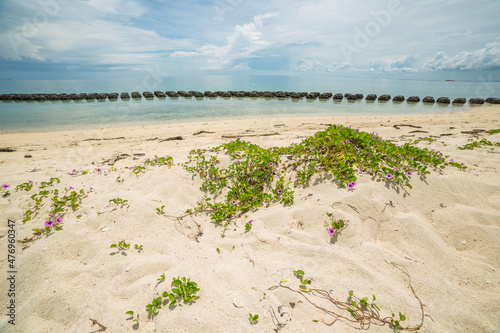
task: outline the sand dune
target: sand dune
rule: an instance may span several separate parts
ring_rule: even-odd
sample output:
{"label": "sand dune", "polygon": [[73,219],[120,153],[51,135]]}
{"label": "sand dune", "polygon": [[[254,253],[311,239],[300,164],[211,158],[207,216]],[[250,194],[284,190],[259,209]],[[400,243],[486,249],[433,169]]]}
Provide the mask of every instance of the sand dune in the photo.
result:
{"label": "sand dune", "polygon": [[[64,215],[64,229],[24,244],[16,243],[16,326],[8,324],[9,282],[5,278],[0,281],[2,313],[0,328],[1,332],[96,332],[99,328],[89,317],[107,327],[106,332],[273,332],[277,327],[272,318],[271,308],[282,324],[282,332],[357,332],[358,326],[339,319],[331,328],[313,320],[333,321],[333,317],[314,307],[298,294],[283,288],[267,290],[285,278],[289,287],[297,289],[300,283],[292,272],[301,268],[312,281],[310,287],[329,290],[334,297],[345,302],[351,289],[360,297],[375,295],[383,316],[390,316],[391,308],[406,315],[404,326],[420,323],[420,307],[408,284],[408,278],[390,262],[406,267],[414,290],[424,305],[425,317],[421,332],[500,332],[500,147],[457,150],[475,136],[462,131],[500,128],[500,108],[482,106],[469,111],[449,114],[358,117],[292,117],[228,120],[59,132],[0,133],[0,147],[12,147],[16,152],[0,152],[0,184],[10,184],[10,197],[0,197],[0,266],[3,273],[8,271],[8,219],[16,221],[16,240],[33,236],[32,228],[43,226],[45,213],[23,224],[23,214],[31,205],[30,196],[36,192],[41,182],[57,176],[61,181],[50,189],[84,189],[86,196],[78,209]],[[410,139],[434,136],[437,140],[431,143],[423,141],[416,146],[436,149],[469,167],[465,172],[451,167],[412,181],[413,189],[399,192],[365,174],[359,176],[356,188],[350,192],[327,179],[318,179],[309,186],[295,188],[295,203],[290,207],[274,204],[249,213],[235,221],[221,238],[222,228],[214,225],[205,213],[176,219],[203,197],[200,179],[176,164],[186,162],[190,149],[212,147],[231,140],[222,136],[239,136],[265,147],[289,145],[339,122],[369,132],[376,131],[384,138],[400,144]],[[154,319],[149,319],[145,306],[170,286],[172,277],[189,277],[199,285],[199,299],[191,305],[182,304],[173,309],[163,306]],[[150,168],[137,177],[128,168],[155,156],[173,156],[175,165]],[[348,227],[332,240],[325,229],[326,211],[348,221]],[[114,254],[109,245],[123,240],[132,246],[122,254]],[[31,192],[15,191],[16,186],[29,180],[35,183]],[[138,326],[127,319],[129,309],[141,315]],[[500,143],[500,134],[479,133],[479,137]],[[370,325],[371,332],[391,332],[388,326]],[[122,207],[108,203],[113,197],[129,201]],[[258,324],[251,325],[248,318],[249,313],[260,315]],[[244,225],[249,220],[253,221],[251,232],[245,232]],[[73,169],[90,171],[86,174],[71,175]],[[163,205],[165,214],[156,214],[156,208]],[[165,282],[156,284],[161,274],[165,274]],[[183,140],[161,140],[182,135]],[[135,244],[144,246],[142,252],[132,248]]]}

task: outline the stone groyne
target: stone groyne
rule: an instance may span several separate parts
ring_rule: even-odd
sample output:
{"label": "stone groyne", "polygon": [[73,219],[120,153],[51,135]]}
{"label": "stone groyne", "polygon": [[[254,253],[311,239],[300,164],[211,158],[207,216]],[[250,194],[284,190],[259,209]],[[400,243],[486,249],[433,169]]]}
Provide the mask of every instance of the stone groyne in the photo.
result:
{"label": "stone groyne", "polygon": [[[95,100],[102,101],[108,100],[115,101],[119,99],[124,100],[128,100],[132,99],[137,100],[144,98],[149,100],[154,98],[163,99],[168,97],[172,99],[181,98],[194,98],[198,99],[207,98],[241,98],[290,99],[323,100],[333,99],[336,103],[345,99],[349,102],[364,100],[371,102],[377,101],[382,102],[392,101],[395,103],[418,103],[421,101],[426,104],[455,104],[462,105],[468,102],[465,98],[456,98],[452,101],[447,97],[440,97],[436,99],[431,96],[427,96],[422,99],[418,96],[411,96],[407,98],[401,95],[396,95],[398,96],[369,94],[365,98],[363,94],[339,93],[321,92],[299,92],[277,91],[209,91],[202,92],[196,91],[155,91],[154,93],[147,91],[141,93],[133,91],[130,95],[128,92],[118,93],[77,93],[68,94],[64,93],[58,94],[0,94],[0,101],[8,102],[11,101],[82,101],[82,100],[91,101]],[[489,97],[485,99],[481,98],[469,98],[468,103],[476,105],[481,105],[485,103],[496,104],[500,104],[500,98]]]}

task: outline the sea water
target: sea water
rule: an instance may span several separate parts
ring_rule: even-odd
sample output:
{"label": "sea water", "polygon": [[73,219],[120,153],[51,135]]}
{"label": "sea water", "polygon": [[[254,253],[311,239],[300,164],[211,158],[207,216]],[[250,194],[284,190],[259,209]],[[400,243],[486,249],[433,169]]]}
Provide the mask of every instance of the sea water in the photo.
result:
{"label": "sea water", "polygon": [[[384,102],[360,100],[353,102],[345,99],[340,102],[302,99],[298,100],[287,99],[243,98],[169,98],[155,99],[104,101],[52,101],[34,102],[18,101],[0,102],[0,131],[35,131],[80,129],[163,123],[197,120],[212,120],[232,118],[265,117],[280,117],[290,115],[321,115],[325,116],[364,115],[422,114],[463,111],[471,107],[467,104],[461,106],[436,104]],[[454,98],[495,97],[500,91],[500,82],[479,81],[475,82],[397,80],[345,78],[314,76],[228,76],[219,75],[190,77],[157,77],[147,74],[143,77],[123,79],[93,80],[36,80],[30,81],[0,80],[0,94],[41,93],[117,93],[137,91],[177,91],[181,90],[210,91],[276,91],[350,93],[372,94],[403,95],[406,99],[410,96],[418,96],[422,99],[426,96]]]}

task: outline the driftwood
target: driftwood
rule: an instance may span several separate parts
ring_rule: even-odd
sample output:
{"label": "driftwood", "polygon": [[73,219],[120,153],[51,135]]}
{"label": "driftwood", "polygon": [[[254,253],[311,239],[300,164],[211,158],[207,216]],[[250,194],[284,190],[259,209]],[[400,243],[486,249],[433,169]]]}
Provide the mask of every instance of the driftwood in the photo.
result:
{"label": "driftwood", "polygon": [[100,328],[100,330],[105,331],[106,331],[107,327],[101,324],[96,320],[91,318],[89,318],[92,322],[92,326],[94,325],[98,325]]}
{"label": "driftwood", "polygon": [[411,131],[408,133],[429,133],[427,131],[417,130],[413,130],[415,131]]}
{"label": "driftwood", "polygon": [[215,132],[200,130],[200,131],[193,133],[193,135],[206,134],[211,134],[215,133]]}
{"label": "driftwood", "polygon": [[280,135],[279,133],[275,132],[273,133],[256,134],[252,134],[234,135],[223,135],[222,138],[228,138],[245,137],[262,136],[269,136]]}
{"label": "driftwood", "polygon": [[174,137],[170,137],[165,139],[161,139],[159,142],[169,141],[180,140],[184,140],[182,136],[176,136]]}
{"label": "driftwood", "polygon": [[392,126],[395,127],[393,128],[400,129],[399,127],[401,126],[405,126],[415,128],[423,128],[420,126],[413,125],[407,124],[397,124]]}
{"label": "driftwood", "polygon": [[111,140],[118,140],[125,139],[125,137],[117,137],[115,138],[91,138],[83,140],[84,141],[94,141]]}
{"label": "driftwood", "polygon": [[474,129],[471,131],[461,131],[462,134],[477,134],[482,132],[486,132],[486,130],[480,129]]}
{"label": "driftwood", "polygon": [[131,155],[125,154],[123,154],[115,153],[111,158],[103,162],[104,163],[108,163],[108,165],[113,166],[116,161],[123,159],[130,156]]}
{"label": "driftwood", "polygon": [[7,148],[0,148],[0,152],[13,152],[17,151],[15,149]]}

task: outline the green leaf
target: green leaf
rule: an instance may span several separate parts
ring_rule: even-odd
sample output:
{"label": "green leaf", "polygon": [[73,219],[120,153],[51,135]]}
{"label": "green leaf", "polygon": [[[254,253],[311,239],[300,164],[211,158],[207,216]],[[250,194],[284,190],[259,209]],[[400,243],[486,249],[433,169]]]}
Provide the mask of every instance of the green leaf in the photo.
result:
{"label": "green leaf", "polygon": [[353,291],[349,291],[349,296],[352,297],[353,295]]}
{"label": "green leaf", "polygon": [[312,322],[320,322],[317,320],[312,320]]}
{"label": "green leaf", "polygon": [[400,312],[399,311],[400,321],[405,321],[406,319],[405,315],[404,315]]}
{"label": "green leaf", "polygon": [[374,303],[373,302],[374,307],[379,311],[381,311],[379,307]]}
{"label": "green leaf", "polygon": [[112,248],[117,248],[117,245],[115,244],[113,244],[109,247]]}
{"label": "green leaf", "polygon": [[134,311],[127,311],[126,314],[133,316],[134,315]]}
{"label": "green leaf", "polygon": [[375,295],[371,295],[373,296],[373,301],[377,300],[376,299]]}
{"label": "green leaf", "polygon": [[353,300],[352,299],[351,304],[355,307],[357,307],[357,302]]}

